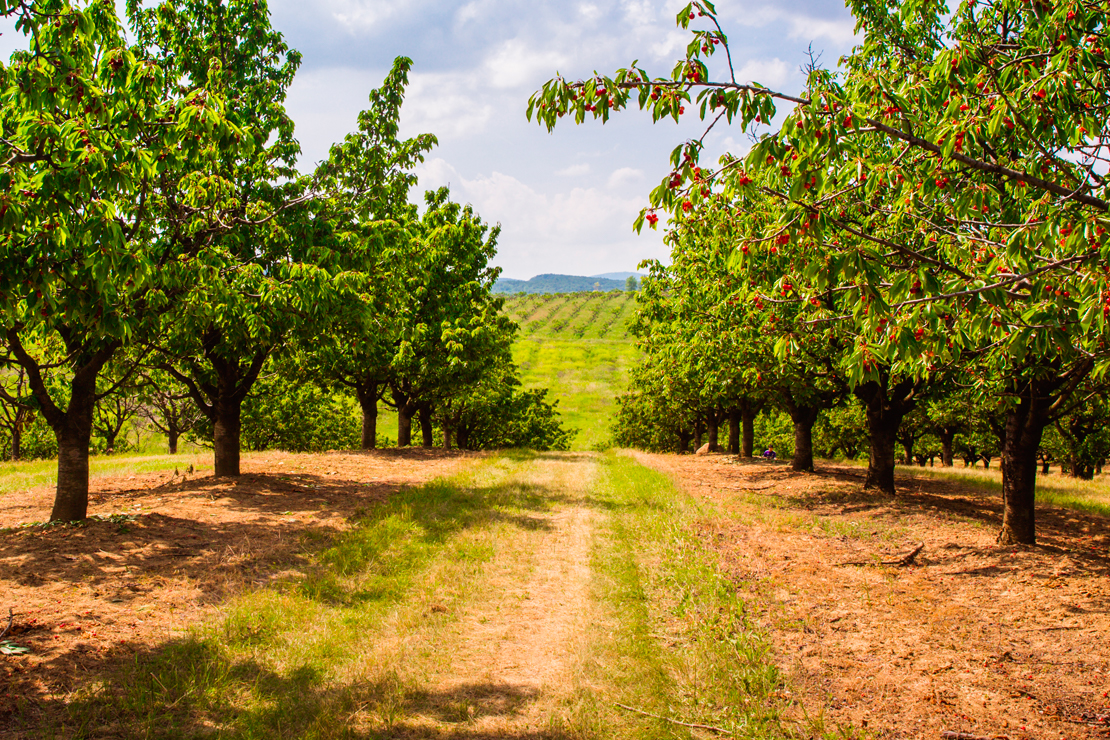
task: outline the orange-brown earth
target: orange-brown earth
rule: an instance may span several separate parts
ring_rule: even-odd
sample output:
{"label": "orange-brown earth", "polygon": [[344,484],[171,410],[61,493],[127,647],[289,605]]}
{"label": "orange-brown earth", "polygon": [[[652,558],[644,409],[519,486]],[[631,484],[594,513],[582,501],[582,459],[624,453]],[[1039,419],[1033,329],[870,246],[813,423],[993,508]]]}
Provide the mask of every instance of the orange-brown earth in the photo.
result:
{"label": "orange-brown earth", "polygon": [[[700,531],[772,640],[777,661],[789,679],[798,718],[866,729],[883,738],[940,738],[943,731],[993,738],[1090,738],[1110,736],[1110,600],[1110,521],[1103,517],[1048,506],[1038,510],[1038,547],[1002,547],[995,541],[1000,515],[1000,498],[930,478],[898,475],[899,496],[891,498],[864,491],[862,469],[823,462],[814,474],[793,473],[786,465],[718,456],[636,455],[640,462],[668,473],[692,494],[719,502],[724,515],[702,521]],[[925,544],[911,565],[882,564],[898,560]]]}
{"label": "orange-brown earth", "polygon": [[417,449],[307,455],[274,452],[243,456],[243,475],[235,480],[213,478],[210,471],[174,475],[167,473],[95,479],[91,482],[89,521],[79,526],[19,527],[22,522],[46,519],[53,490],[42,488],[0,496],[0,631],[11,607],[15,615],[7,638],[32,651],[22,656],[0,656],[0,738],[11,713],[58,702],[88,680],[204,620],[230,595],[265,584],[298,566],[349,525],[348,520],[398,490],[456,472],[473,454]]}

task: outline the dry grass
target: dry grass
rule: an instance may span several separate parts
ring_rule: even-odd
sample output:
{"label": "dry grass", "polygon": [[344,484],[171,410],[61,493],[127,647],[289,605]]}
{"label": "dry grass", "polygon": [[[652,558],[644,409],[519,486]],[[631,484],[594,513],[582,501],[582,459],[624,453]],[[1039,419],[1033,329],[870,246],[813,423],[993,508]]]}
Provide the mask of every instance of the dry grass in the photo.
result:
{"label": "dry grass", "polygon": [[[740,463],[731,457],[642,456],[645,462],[670,472],[687,490],[723,506],[726,516],[708,517],[700,524],[701,539],[714,548],[738,591],[748,596],[762,626],[770,632],[778,665],[790,678],[795,716],[818,730],[871,733],[882,738],[936,738],[943,730],[1014,738],[1096,738],[1110,732],[1110,651],[1104,638],[1110,626],[1106,608],[1110,570],[1110,519],[1081,511],[1042,505],[1038,513],[1040,548],[1001,547],[994,542],[1000,519],[998,496],[985,485],[971,487],[942,475],[898,476],[899,496],[892,499],[863,490],[859,467],[826,463],[814,474],[793,474],[784,464]],[[924,549],[911,567],[881,565],[909,552],[922,542]]]}
{"label": "dry grass", "polygon": [[[1110,516],[1110,477],[1101,474],[1092,480],[1082,480],[1055,472],[1047,475],[1037,474],[1037,499],[1038,503],[1058,506]],[[989,493],[1001,493],[1001,471],[996,467],[991,469],[958,467],[948,468],[907,467],[898,468],[905,475],[921,476],[953,482]]]}

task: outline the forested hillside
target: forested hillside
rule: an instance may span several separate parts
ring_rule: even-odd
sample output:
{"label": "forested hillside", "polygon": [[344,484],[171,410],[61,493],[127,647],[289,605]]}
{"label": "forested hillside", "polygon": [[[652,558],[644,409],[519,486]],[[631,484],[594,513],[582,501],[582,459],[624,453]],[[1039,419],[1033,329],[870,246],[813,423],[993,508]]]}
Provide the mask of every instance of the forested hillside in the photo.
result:
{"label": "forested hillside", "polygon": [[512,351],[525,388],[544,387],[550,389],[550,400],[557,400],[565,425],[579,430],[571,445],[576,450],[608,445],[616,397],[625,387],[628,370],[635,360],[636,351],[627,325],[635,307],[635,293],[607,292],[516,296],[506,299],[504,311],[521,326]]}
{"label": "forested hillside", "polygon": [[595,292],[605,292],[628,289],[626,279],[613,279],[600,276],[593,277],[556,274],[540,274],[528,280],[522,280],[507,278],[499,278],[493,289],[493,293],[513,294],[517,293],[538,294]]}

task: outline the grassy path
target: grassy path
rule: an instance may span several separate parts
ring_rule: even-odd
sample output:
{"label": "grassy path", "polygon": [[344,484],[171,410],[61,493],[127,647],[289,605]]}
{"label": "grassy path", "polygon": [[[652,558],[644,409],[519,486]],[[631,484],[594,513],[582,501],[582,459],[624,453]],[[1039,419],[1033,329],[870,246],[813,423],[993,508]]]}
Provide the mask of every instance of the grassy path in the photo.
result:
{"label": "grassy path", "polygon": [[40,735],[64,737],[377,738],[682,738],[705,736],[702,732],[620,708],[618,702],[653,714],[722,727],[741,737],[785,737],[779,678],[760,633],[745,617],[748,610],[695,537],[695,525],[710,513],[665,478],[619,455],[512,453],[478,462],[466,473],[397,494],[312,558],[310,567],[229,603],[223,618],[135,660],[126,669],[79,692]]}

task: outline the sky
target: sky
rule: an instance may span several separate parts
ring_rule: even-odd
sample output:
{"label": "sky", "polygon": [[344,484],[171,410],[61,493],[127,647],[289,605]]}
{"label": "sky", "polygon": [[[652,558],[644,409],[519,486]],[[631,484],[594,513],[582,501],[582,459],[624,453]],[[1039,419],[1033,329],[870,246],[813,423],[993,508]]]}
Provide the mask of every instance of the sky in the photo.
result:
{"label": "sky", "polygon": [[[433,132],[440,142],[418,169],[419,183],[413,199],[420,202],[423,191],[449,184],[455,201],[470,203],[486,222],[501,225],[497,263],[505,277],[526,279],[542,272],[587,275],[636,269],[641,259],[668,259],[661,231],[635,234],[631,225],[653,189],[669,172],[669,152],[683,141],[699,136],[705,125],[688,112],[682,122],[651,123],[649,115],[634,108],[620,113],[604,125],[591,119],[579,127],[566,118],[552,133],[525,118],[528,97],[558,73],[574,79],[627,66],[635,59],[653,75],[669,75],[690,37],[674,25],[683,0],[470,0],[270,0],[273,25],[304,58],[286,103],[303,150],[301,168],[306,171],[353,128],[370,90],[380,85],[396,56],[409,56],[414,62],[402,115],[402,136]],[[791,92],[801,89],[801,70],[810,44],[825,66],[833,66],[853,45],[853,20],[838,0],[719,0],[715,6],[729,39],[738,78]],[[748,147],[748,136],[725,126],[706,141],[713,159],[725,152],[741,153]],[[9,31],[0,36],[0,52],[19,37]]]}

